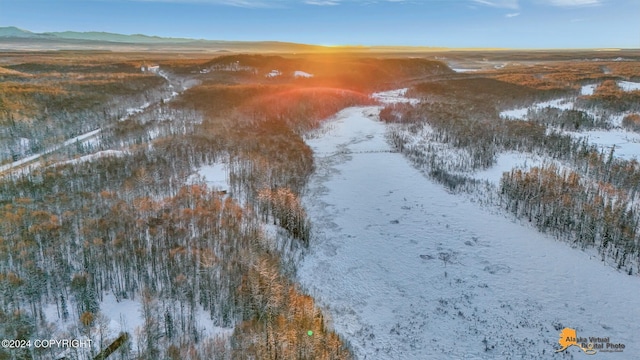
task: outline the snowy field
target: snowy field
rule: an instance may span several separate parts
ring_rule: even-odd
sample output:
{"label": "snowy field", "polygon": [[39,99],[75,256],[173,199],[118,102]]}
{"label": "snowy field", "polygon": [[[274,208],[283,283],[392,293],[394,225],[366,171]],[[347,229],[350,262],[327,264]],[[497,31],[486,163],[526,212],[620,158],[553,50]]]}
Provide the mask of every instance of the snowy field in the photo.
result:
{"label": "snowy field", "polygon": [[614,157],[621,158],[627,160],[636,159],[640,159],[640,134],[638,133],[620,129],[613,129],[611,130],[593,130],[581,132],[564,132],[576,138],[587,138],[588,143],[596,145],[607,154],[608,150],[614,147]]}
{"label": "snowy field", "polygon": [[479,69],[461,68],[452,68],[450,69],[456,72],[459,73],[473,72],[481,70]]}
{"label": "snowy field", "polygon": [[624,81],[619,81],[618,84],[622,90],[627,91],[635,91],[640,90],[640,83],[636,82]]}
{"label": "snowy field", "polygon": [[195,174],[188,179],[188,183],[196,183],[200,179],[204,180],[210,188],[219,191],[230,191],[229,176],[229,171],[227,163],[214,163],[214,164],[202,166],[197,169]]}
{"label": "snowy field", "polygon": [[499,186],[502,177],[504,172],[509,172],[513,169],[518,169],[526,171],[534,167],[542,167],[553,164],[558,167],[563,167],[558,161],[550,161],[540,156],[529,153],[512,151],[503,153],[497,154],[496,159],[496,164],[489,168],[469,174],[463,174],[475,179],[482,181],[487,181],[494,185]]}
{"label": "snowy field", "polygon": [[502,111],[500,114],[501,117],[516,120],[526,120],[528,115],[528,110],[541,110],[548,107],[555,108],[563,110],[570,110],[574,109],[574,102],[568,99],[562,98],[536,103],[528,107],[526,107]]}
{"label": "snowy field", "polygon": [[[635,359],[640,353],[640,308],[637,296],[640,292],[640,279],[620,272],[579,250],[574,249],[506,216],[492,213],[428,180],[399,153],[394,153],[385,140],[386,126],[377,119],[378,107],[352,107],[344,110],[326,124],[320,135],[306,140],[316,155],[317,169],[303,200],[314,225],[314,237],[298,271],[299,281],[325,309],[336,331],[350,342],[358,359],[499,359],[588,358],[575,346],[557,355],[559,330],[565,327],[575,328],[579,337],[600,336],[626,345],[623,353],[597,353],[598,359]],[[521,158],[513,155],[504,162],[520,162]]]}
{"label": "snowy field", "polygon": [[[113,340],[122,332],[127,332],[130,336],[131,348],[134,352],[138,351],[140,341],[139,332],[144,328],[143,306],[139,297],[134,300],[128,299],[117,299],[113,294],[105,294],[100,304],[100,310],[97,322],[99,326],[94,327],[91,332],[93,351],[98,352],[102,350],[97,339],[104,338]],[[201,306],[197,306],[195,313],[196,329],[202,337],[229,337],[232,333],[234,328],[226,328],[214,326],[209,314]],[[68,338],[67,330],[72,329],[79,321],[73,311],[69,310],[69,317],[67,321],[63,321],[55,305],[49,304],[44,307],[45,318],[50,322],[55,323],[58,328],[58,333],[48,335],[54,338]],[[109,343],[102,344],[102,348],[106,347]],[[99,330],[100,325],[103,331]]]}
{"label": "snowy field", "polygon": [[418,104],[421,100],[413,98],[408,98],[404,97],[408,89],[405,88],[400,89],[382,92],[372,94],[373,98],[383,103],[408,103],[412,105]]}
{"label": "snowy field", "polygon": [[[620,158],[627,160],[636,159],[640,158],[640,134],[620,128],[624,117],[630,114],[628,111],[623,113],[611,114],[607,117],[609,122],[615,128],[611,130],[570,131],[555,129],[562,133],[570,135],[577,139],[586,138],[589,144],[595,145],[605,152],[615,146],[614,156]],[[506,119],[517,120],[527,120],[529,111],[540,110],[548,107],[563,110],[581,110],[596,118],[602,117],[603,115],[591,109],[581,109],[575,106],[574,99],[568,98],[560,98],[558,99],[535,103],[528,107],[519,108],[507,110],[500,112],[500,116]],[[618,81],[618,85],[625,91],[629,91],[640,90],[640,83],[625,81]],[[598,84],[590,84],[582,86],[580,93],[582,95],[593,95],[594,91]]]}

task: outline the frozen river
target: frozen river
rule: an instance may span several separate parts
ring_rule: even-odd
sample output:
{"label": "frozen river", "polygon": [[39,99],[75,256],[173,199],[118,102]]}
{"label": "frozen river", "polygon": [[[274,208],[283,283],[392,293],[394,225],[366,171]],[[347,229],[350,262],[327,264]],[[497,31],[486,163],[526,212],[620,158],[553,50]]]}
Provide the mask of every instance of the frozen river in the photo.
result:
{"label": "frozen river", "polygon": [[314,238],[298,272],[299,280],[325,310],[335,330],[349,341],[358,359],[529,359],[581,357],[582,351],[575,346],[557,354],[559,331],[565,327],[576,329],[578,337],[609,337],[610,342],[625,345],[623,354],[598,352],[598,358],[620,359],[637,357],[640,352],[640,299],[640,279],[620,272],[579,250],[574,249],[506,216],[485,210],[461,196],[452,195],[426,178],[400,154],[393,152],[385,140],[386,126],[378,120],[379,107],[356,107],[343,110],[307,143],[315,151],[317,170],[303,199],[314,226]]}

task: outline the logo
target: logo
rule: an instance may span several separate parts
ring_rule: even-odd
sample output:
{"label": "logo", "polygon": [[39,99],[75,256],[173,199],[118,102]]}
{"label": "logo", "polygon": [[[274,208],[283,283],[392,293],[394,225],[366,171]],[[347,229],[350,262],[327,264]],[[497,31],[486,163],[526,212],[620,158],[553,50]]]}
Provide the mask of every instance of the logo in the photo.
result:
{"label": "logo", "polygon": [[565,328],[560,332],[558,342],[561,348],[555,352],[561,352],[566,350],[572,346],[578,347],[581,350],[586,354],[593,355],[599,352],[622,352],[626,346],[621,343],[611,343],[609,337],[592,337],[584,338],[578,337],[575,329],[569,328]]}

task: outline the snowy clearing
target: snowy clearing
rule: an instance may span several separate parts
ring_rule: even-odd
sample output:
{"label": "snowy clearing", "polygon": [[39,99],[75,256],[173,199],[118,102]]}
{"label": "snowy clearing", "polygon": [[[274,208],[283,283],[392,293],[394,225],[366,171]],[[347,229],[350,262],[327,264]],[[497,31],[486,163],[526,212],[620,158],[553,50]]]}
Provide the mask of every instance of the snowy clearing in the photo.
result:
{"label": "snowy clearing", "polygon": [[627,91],[635,91],[640,90],[640,83],[636,82],[624,81],[620,81],[619,80],[618,85],[622,90]]}
{"label": "snowy clearing", "polygon": [[124,121],[137,114],[141,113],[151,105],[148,101],[142,105],[138,107],[134,108],[127,108],[126,111],[126,115],[125,115],[118,120],[123,121]]}
{"label": "snowy clearing", "polygon": [[310,78],[314,76],[315,75],[302,71],[294,71],[294,77],[298,78],[302,77],[303,78]]}
{"label": "snowy clearing", "polygon": [[500,112],[500,117],[517,120],[526,120],[529,110],[538,110],[543,109],[548,107],[555,108],[563,110],[569,110],[574,109],[574,102],[568,99],[562,98],[536,103],[528,107],[507,110]]}
{"label": "snowy clearing", "polygon": [[585,85],[581,87],[581,89],[580,94],[584,96],[593,95],[596,87],[597,89],[598,84],[588,84],[590,85]]}
{"label": "snowy clearing", "polygon": [[480,69],[462,68],[452,68],[450,69],[458,73],[475,72],[480,70]]}
{"label": "snowy clearing", "polygon": [[[603,149],[609,149],[615,145],[615,149],[614,156],[620,158],[628,160],[634,158],[640,158],[640,134],[624,130],[620,128],[623,118],[631,112],[625,112],[623,113],[611,114],[607,115],[609,123],[616,128],[609,130],[570,131],[555,129],[555,131],[570,135],[575,138],[586,138],[589,144],[593,144]],[[563,98],[536,103],[528,107],[508,110],[499,113],[502,118],[514,120],[527,120],[530,111],[540,110],[548,107],[555,108],[562,110],[580,109],[575,108],[575,104],[571,99]],[[581,95],[592,95],[597,85],[584,85],[581,90]],[[591,109],[582,110],[595,118],[600,118],[604,115]]]}
{"label": "snowy clearing", "polygon": [[[315,153],[317,167],[303,201],[314,224],[314,239],[298,270],[299,280],[326,310],[334,328],[350,342],[358,359],[521,359],[566,358],[564,353],[557,353],[559,330],[564,327],[576,328],[579,337],[600,336],[626,345],[623,354],[599,352],[598,358],[622,359],[639,354],[640,310],[636,297],[640,290],[639,277],[623,274],[585,253],[515,221],[511,217],[492,213],[428,180],[399,153],[393,153],[384,140],[386,126],[373,116],[380,107],[356,107],[343,110],[333,120],[326,123],[322,135],[306,140]],[[565,351],[579,358],[585,354],[573,346]],[[516,156],[504,161],[519,161]]]}
{"label": "snowy clearing", "polygon": [[576,138],[587,138],[589,144],[593,144],[596,145],[606,152],[615,145],[614,154],[615,157],[627,160],[636,159],[640,158],[640,134],[620,129],[613,129],[611,130],[594,130],[579,132],[564,132]]}
{"label": "snowy clearing", "polygon": [[[509,172],[513,169],[520,169],[524,171],[532,168],[533,167],[541,167],[546,165],[550,162],[540,156],[521,152],[504,152],[506,153],[501,153],[496,156],[496,164],[490,168],[470,174],[468,176],[477,180],[486,181],[496,186],[500,184],[500,181],[504,172]],[[554,162],[556,166],[560,165]]]}
{"label": "snowy clearing", "polygon": [[375,99],[384,104],[403,103],[408,103],[414,105],[421,101],[418,99],[412,98],[408,98],[404,97],[408,89],[407,87],[402,89],[398,89],[389,91],[375,93],[371,95]]}
{"label": "snowy clearing", "polygon": [[108,336],[116,336],[121,332],[129,332],[131,339],[132,347],[135,348],[137,341],[136,329],[140,328],[144,325],[144,321],[142,313],[142,305],[139,300],[123,299],[118,300],[113,294],[108,294],[104,296],[103,300],[100,304],[100,311],[108,320],[108,326],[109,332]]}
{"label": "snowy clearing", "polygon": [[[626,81],[617,81],[617,85],[624,91],[635,91],[640,90],[640,83],[636,82]],[[594,95],[595,90],[600,84],[589,84],[587,85],[583,85],[581,88],[580,94],[584,96]]]}
{"label": "snowy clearing", "polygon": [[215,163],[211,165],[202,166],[196,170],[196,174],[192,175],[188,181],[192,183],[197,181],[199,177],[204,180],[210,188],[215,189],[219,191],[230,191],[229,175],[229,171],[227,163]]}

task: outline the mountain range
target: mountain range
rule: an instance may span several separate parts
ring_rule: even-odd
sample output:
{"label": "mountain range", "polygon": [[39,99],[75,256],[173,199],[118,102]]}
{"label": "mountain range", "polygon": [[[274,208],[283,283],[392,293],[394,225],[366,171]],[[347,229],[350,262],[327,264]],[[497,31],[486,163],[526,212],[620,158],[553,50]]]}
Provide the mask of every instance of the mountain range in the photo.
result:
{"label": "mountain range", "polygon": [[0,38],[21,38],[25,39],[70,40],[99,41],[122,43],[135,43],[139,44],[160,43],[186,43],[199,41],[194,39],[176,38],[168,38],[138,34],[127,35],[105,32],[77,32],[73,31],[37,33],[22,29],[12,26],[7,27],[0,27]]}
{"label": "mountain range", "polygon": [[237,51],[280,51],[293,52],[316,51],[325,48],[321,46],[273,41],[229,41],[162,37],[139,34],[128,35],[105,32],[77,32],[73,31],[37,33],[15,27],[11,26],[8,27],[0,27],[0,50],[49,49],[53,50],[66,49],[117,49],[158,50],[168,49],[177,50]]}

